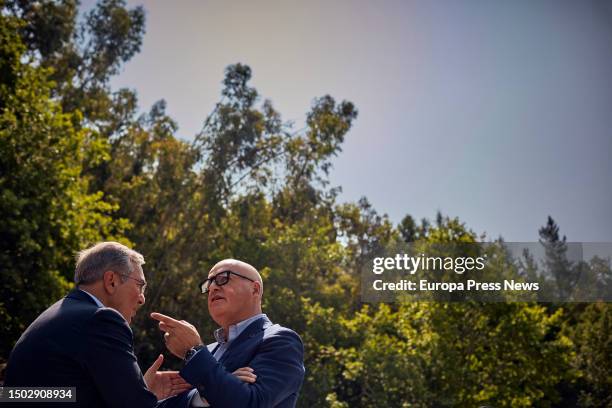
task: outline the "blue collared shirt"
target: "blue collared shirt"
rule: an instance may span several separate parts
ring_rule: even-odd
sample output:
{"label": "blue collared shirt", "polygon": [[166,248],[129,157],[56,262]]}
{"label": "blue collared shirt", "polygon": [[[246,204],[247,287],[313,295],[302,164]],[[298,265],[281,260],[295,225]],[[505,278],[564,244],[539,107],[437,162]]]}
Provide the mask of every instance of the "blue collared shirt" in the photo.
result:
{"label": "blue collared shirt", "polygon": [[97,297],[86,291],[80,288],[79,289],[79,290],[85,293],[91,297],[97,305],[99,307],[105,307]]}
{"label": "blue collared shirt", "polygon": [[223,328],[219,328],[214,332],[214,336],[217,341],[219,345],[215,351],[213,355],[218,362],[222,356],[229,347],[232,341],[238,337],[251,323],[263,317],[268,317],[264,314],[260,313],[240,322],[239,322],[234,325],[229,326],[228,330],[229,332],[226,337]]}

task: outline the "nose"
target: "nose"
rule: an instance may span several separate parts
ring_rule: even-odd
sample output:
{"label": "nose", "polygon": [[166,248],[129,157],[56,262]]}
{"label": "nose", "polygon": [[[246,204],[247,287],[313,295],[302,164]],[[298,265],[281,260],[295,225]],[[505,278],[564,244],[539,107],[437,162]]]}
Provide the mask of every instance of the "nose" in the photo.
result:
{"label": "nose", "polygon": [[213,281],[209,287],[209,300],[212,296],[212,295],[219,291],[221,291],[220,287]]}
{"label": "nose", "polygon": [[139,297],[138,298],[138,303],[140,306],[144,305],[146,300],[145,297],[144,293],[140,293]]}

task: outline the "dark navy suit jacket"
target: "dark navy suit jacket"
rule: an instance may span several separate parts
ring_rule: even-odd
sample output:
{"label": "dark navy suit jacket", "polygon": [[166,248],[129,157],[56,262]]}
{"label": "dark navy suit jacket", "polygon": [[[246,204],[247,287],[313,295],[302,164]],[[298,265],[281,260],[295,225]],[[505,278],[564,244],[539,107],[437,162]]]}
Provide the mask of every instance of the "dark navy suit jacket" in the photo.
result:
{"label": "dark navy suit jacket", "polygon": [[[212,355],[219,344],[214,343],[196,353],[179,373],[185,380],[198,387],[211,406],[215,408],[230,408],[234,407],[249,408],[280,407],[284,408],[295,407],[305,372],[303,361],[303,345],[301,339],[294,331],[272,323],[265,316],[252,323],[236,338],[218,361]],[[257,378],[255,383],[249,385],[235,377],[232,372],[237,369],[246,366],[253,368]],[[186,406],[195,389],[166,401],[171,407]]]}
{"label": "dark navy suit jacket", "polygon": [[[97,306],[91,297],[76,288],[64,298],[47,309],[28,327],[16,344],[10,355],[6,373],[5,386],[57,386],[76,387],[77,403],[65,403],[70,407],[154,407],[157,403],[157,397],[147,389],[140,369],[133,351],[133,334],[127,322],[115,309]],[[49,403],[49,406],[58,407],[58,403]]]}

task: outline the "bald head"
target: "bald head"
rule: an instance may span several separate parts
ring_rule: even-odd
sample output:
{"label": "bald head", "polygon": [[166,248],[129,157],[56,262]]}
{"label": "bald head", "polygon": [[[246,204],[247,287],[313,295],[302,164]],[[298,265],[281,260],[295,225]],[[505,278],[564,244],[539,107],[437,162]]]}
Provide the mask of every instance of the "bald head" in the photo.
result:
{"label": "bald head", "polygon": [[240,274],[259,283],[260,287],[260,298],[263,292],[263,282],[260,273],[251,265],[245,262],[239,260],[233,259],[224,259],[213,266],[210,271],[208,275],[209,278],[212,277],[218,273],[224,271],[229,270]]}
{"label": "bald head", "polygon": [[[258,271],[251,265],[245,262],[233,259],[226,259],[219,262],[212,267],[208,275],[209,282],[208,291],[208,309],[211,317],[223,328],[226,334],[229,326],[245,320],[262,312],[261,308],[263,288],[262,278]],[[216,279],[220,274],[223,279]]]}

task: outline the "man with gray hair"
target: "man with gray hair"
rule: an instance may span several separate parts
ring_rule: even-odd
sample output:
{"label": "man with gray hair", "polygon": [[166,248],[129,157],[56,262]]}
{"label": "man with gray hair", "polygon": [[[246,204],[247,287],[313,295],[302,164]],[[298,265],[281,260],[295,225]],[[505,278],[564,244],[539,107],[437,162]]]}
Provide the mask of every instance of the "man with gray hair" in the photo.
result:
{"label": "man with gray hair", "polygon": [[[139,307],[145,303],[146,281],[142,267],[144,260],[142,255],[117,242],[103,242],[78,253],[75,271],[75,289],[45,311],[30,325],[17,342],[10,355],[6,372],[5,387],[76,387],[76,402],[66,404],[72,407],[154,407],[160,399],[174,395],[190,387],[175,371],[157,372],[163,361],[163,355],[159,356],[143,377],[133,350],[133,334],[129,326]],[[54,402],[49,404],[54,407],[61,406]]]}

